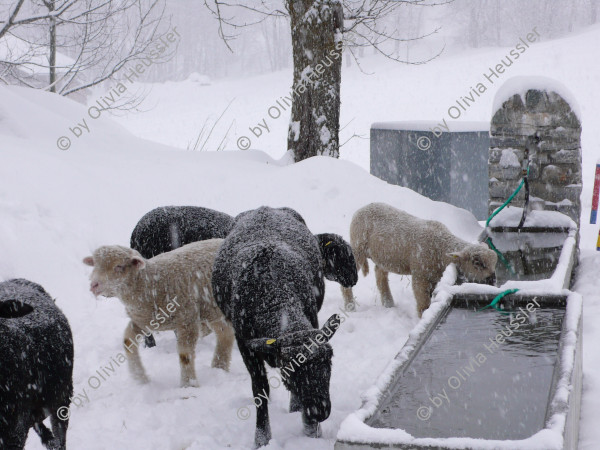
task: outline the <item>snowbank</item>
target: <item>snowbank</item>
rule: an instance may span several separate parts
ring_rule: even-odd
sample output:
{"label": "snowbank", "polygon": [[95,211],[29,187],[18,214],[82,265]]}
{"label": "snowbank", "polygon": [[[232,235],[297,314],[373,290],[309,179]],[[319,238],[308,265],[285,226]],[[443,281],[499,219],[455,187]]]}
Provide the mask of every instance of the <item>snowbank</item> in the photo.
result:
{"label": "snowbank", "polygon": [[[482,229],[471,213],[444,203],[434,202],[410,190],[385,183],[350,162],[319,156],[291,166],[257,151],[205,152],[179,151],[135,137],[104,116],[91,121],[86,107],[55,95],[18,88],[0,87],[0,140],[2,147],[0,170],[0,279],[21,276],[43,284],[72,323],[75,345],[74,398],[68,440],[71,448],[219,449],[251,448],[254,433],[255,407],[248,408],[249,420],[240,420],[238,412],[252,403],[249,376],[236,349],[229,374],[209,367],[215,336],[209,336],[198,344],[196,367],[200,388],[179,389],[175,336],[168,332],[157,334],[157,347],[140,351],[151,382],[147,387],[134,384],[125,365],[117,363],[127,317],[117,299],[94,299],[89,291],[88,270],[80,260],[100,245],[115,244],[128,245],[132,229],[143,214],[159,205],[201,205],[232,214],[262,205],[294,207],[301,213],[314,233],[333,232],[347,237],[352,213],[369,202],[384,201],[422,218],[442,220],[459,237],[474,242]],[[332,414],[323,425],[323,439],[314,440],[303,437],[300,415],[287,413],[289,397],[284,388],[272,389],[270,413],[274,437],[273,448],[300,449],[304,448],[331,449],[341,420],[359,406],[360,394],[394,356],[417,321],[414,297],[405,277],[392,277],[391,286],[398,295],[397,307],[390,310],[380,306],[373,277],[361,278],[355,290],[359,305],[336,334],[331,386]],[[329,282],[320,321],[342,309],[343,301],[337,284]],[[90,130],[77,138],[71,134],[72,146],[67,150],[57,149],[56,141],[86,117]],[[26,449],[42,449],[32,431]]]}

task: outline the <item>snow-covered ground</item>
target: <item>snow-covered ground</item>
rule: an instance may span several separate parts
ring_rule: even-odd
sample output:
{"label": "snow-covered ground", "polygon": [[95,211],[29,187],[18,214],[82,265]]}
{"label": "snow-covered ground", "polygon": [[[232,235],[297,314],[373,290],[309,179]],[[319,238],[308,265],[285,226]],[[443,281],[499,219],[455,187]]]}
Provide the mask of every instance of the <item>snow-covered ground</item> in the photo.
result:
{"label": "snow-covered ground", "polygon": [[[152,108],[147,113],[115,119],[90,119],[85,107],[50,94],[0,86],[0,279],[24,276],[45,286],[71,321],[75,342],[74,394],[87,398],[73,405],[68,439],[70,449],[239,449],[252,447],[255,415],[251,407],[248,420],[238,418],[238,410],[252,404],[250,378],[235,350],[230,373],[210,368],[215,336],[206,337],[196,348],[200,388],[179,389],[179,366],[172,332],[157,335],[157,348],[141,350],[151,384],[138,387],[125,368],[111,361],[121,349],[121,337],[127,321],[124,309],[117,299],[94,299],[88,289],[88,270],[80,261],[99,245],[126,244],[138,218],[155,206],[173,204],[202,205],[233,214],[262,205],[296,207],[314,233],[333,232],[346,236],[353,211],[372,201],[384,201],[421,217],[440,220],[459,236],[473,241],[481,230],[471,213],[429,200],[409,190],[384,183],[368,174],[368,140],[355,138],[342,148],[342,160],[316,158],[289,166],[278,161],[284,152],[288,116],[270,119],[266,110],[289,91],[290,72],[272,74],[202,86],[188,81],[154,86],[142,107]],[[600,65],[594,49],[600,37],[599,26],[564,40],[534,44],[498,83],[516,75],[544,75],[561,81],[580,103],[583,125],[584,181],[580,272],[576,287],[584,296],[584,383],[580,449],[596,449],[600,438],[600,355],[593,344],[600,341],[600,282],[597,275],[600,259],[594,248],[597,226],[588,225],[594,164],[600,153],[600,131],[594,126],[600,103],[597,75]],[[284,388],[273,389],[270,410],[273,436],[269,449],[332,449],[341,420],[361,405],[360,397],[400,349],[417,320],[409,277],[390,277],[397,308],[385,309],[380,305],[373,277],[361,278],[355,290],[359,305],[331,341],[335,352],[331,384],[332,414],[323,425],[323,439],[314,440],[303,437],[300,414],[287,414],[288,395]],[[371,59],[366,76],[353,67],[344,71],[342,113],[343,139],[355,133],[367,136],[371,122],[398,120],[443,120],[449,107],[507,53],[506,49],[484,49],[418,66],[402,66]],[[215,149],[232,121],[236,121],[227,147],[233,149],[239,136],[247,135],[259,151],[196,152],[184,150],[208,117],[216,118],[234,98],[208,149]],[[489,90],[464,114],[464,121],[488,120],[495,91]],[[342,307],[343,301],[337,284],[328,283],[321,321]],[[271,132],[258,138],[250,136],[248,128],[267,118]],[[85,117],[88,129],[77,139],[69,130]],[[72,146],[64,152],[56,148],[57,138],[70,135]],[[26,449],[42,449],[39,439],[32,431]]]}

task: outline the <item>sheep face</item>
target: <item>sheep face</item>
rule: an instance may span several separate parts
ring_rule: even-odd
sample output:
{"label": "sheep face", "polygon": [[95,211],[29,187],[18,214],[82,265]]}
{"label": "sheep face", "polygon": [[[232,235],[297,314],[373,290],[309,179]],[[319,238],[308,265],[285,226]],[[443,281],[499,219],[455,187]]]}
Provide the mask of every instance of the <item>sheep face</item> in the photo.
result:
{"label": "sheep face", "polygon": [[276,357],[276,366],[280,367],[284,383],[298,402],[298,410],[302,410],[302,416],[305,427],[305,433],[316,438],[318,434],[318,424],[328,418],[331,410],[331,404],[329,392],[333,351],[329,342],[341,324],[341,317],[335,313],[325,323],[321,329],[306,330],[285,335],[276,339],[267,339],[263,338],[247,341],[248,347],[255,352]]}
{"label": "sheep face", "polygon": [[330,416],[331,404],[329,392],[333,352],[330,344],[323,344],[316,349],[312,348],[313,354],[305,346],[295,349],[290,349],[294,355],[291,359],[283,360],[283,367],[293,367],[298,361],[298,355],[302,354],[307,357],[306,361],[296,367],[294,372],[287,371],[288,378],[286,382],[290,390],[296,397],[301,405],[302,416],[304,424],[316,424],[324,421]]}
{"label": "sheep face", "polygon": [[127,285],[138,272],[145,267],[145,260],[138,252],[129,248],[120,246],[103,246],[94,251],[93,256],[89,256],[83,259],[84,264],[94,267],[90,277],[91,284],[90,289],[95,296],[101,295],[107,297],[119,297],[122,287]]}
{"label": "sheep face", "polygon": [[330,233],[316,235],[323,260],[323,271],[324,275],[328,280],[338,282],[342,287],[349,288],[356,284],[358,280],[358,275],[356,262],[351,247],[341,236]]}
{"label": "sheep face", "polygon": [[468,281],[477,282],[483,282],[494,285],[495,281],[495,269],[497,261],[497,257],[496,253],[484,245],[480,244],[466,246],[463,250],[448,254],[451,258],[452,262],[456,263],[458,269],[461,273]]}

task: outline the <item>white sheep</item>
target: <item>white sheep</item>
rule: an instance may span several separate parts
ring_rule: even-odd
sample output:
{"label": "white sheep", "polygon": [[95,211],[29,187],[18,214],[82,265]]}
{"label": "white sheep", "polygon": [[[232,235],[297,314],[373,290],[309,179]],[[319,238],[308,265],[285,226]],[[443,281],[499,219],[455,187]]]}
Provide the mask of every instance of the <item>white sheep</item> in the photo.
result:
{"label": "white sheep", "polygon": [[215,332],[217,340],[212,366],[228,371],[234,339],[233,329],[214,301],[211,284],[212,269],[215,256],[222,243],[223,239],[211,239],[190,244],[146,260],[137,251],[121,246],[103,246],[94,251],[93,256],[85,257],[83,263],[95,267],[90,276],[92,293],[96,296],[117,297],[122,301],[131,320],[125,331],[124,344],[131,372],[138,381],[147,383],[148,379],[141,363],[138,348],[145,337],[156,331],[175,330],[181,369],[181,386],[197,386],[194,363],[195,349],[201,324],[206,324]]}
{"label": "white sheep", "polygon": [[[384,203],[372,203],[355,212],[350,227],[350,242],[358,266],[366,277],[369,269],[367,258],[372,259],[375,264],[376,283],[382,298],[382,304],[387,307],[395,306],[389,286],[388,272],[412,276],[412,284],[419,316],[429,307],[432,293],[448,264],[453,262],[464,277],[469,281],[484,282],[495,282],[496,253],[483,244],[472,244],[456,237],[440,222],[420,219]],[[346,305],[353,302],[352,288],[341,288]]]}

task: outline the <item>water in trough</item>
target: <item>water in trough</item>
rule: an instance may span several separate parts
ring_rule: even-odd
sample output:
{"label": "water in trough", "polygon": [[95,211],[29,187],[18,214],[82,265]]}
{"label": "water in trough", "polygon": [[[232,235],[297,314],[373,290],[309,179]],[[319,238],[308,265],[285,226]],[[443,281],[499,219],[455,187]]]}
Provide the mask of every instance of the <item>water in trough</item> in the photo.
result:
{"label": "water in trough", "polygon": [[[367,423],[375,428],[401,428],[416,437],[465,437],[491,439],[522,439],[530,436],[544,427],[555,367],[564,311],[562,304],[555,307],[536,306],[532,297],[519,306],[511,306],[516,309],[512,314],[504,315],[493,309],[478,311],[482,304],[474,306],[455,298],[453,306],[424,343],[404,372],[397,376],[377,412]],[[507,336],[502,343],[495,340],[502,330]],[[528,302],[534,313],[525,313]]]}
{"label": "water in trough", "polygon": [[497,285],[501,285],[508,280],[514,280],[531,281],[550,278],[556,268],[565,241],[568,235],[568,230],[562,231],[530,232],[525,231],[519,232],[487,232],[495,247],[501,252],[508,263],[509,267],[499,259],[496,267]]}

